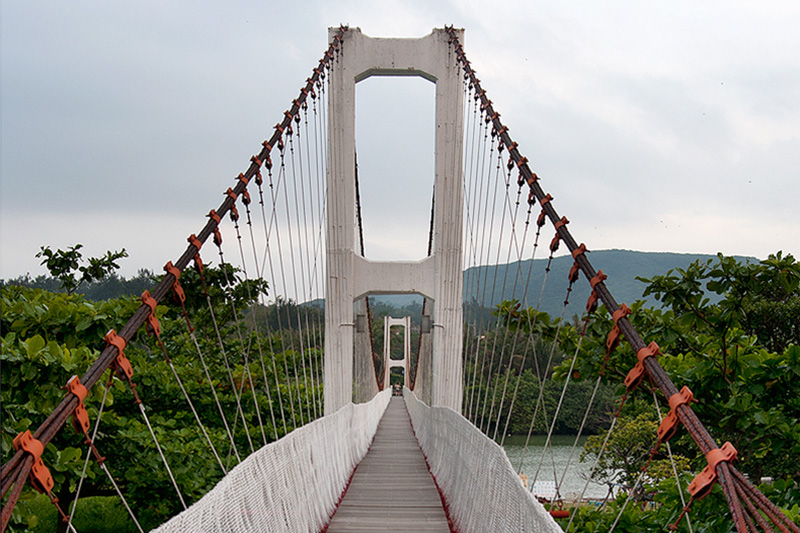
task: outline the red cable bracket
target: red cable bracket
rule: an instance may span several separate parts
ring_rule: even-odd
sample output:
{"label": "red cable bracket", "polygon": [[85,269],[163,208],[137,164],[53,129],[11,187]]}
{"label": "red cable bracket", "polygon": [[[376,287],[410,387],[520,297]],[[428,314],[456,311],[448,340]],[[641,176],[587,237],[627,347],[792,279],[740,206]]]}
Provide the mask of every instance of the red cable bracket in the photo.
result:
{"label": "red cable bracket", "polygon": [[226,196],[230,197],[233,201],[232,206],[231,204],[230,211],[231,218],[235,223],[239,217],[238,211],[235,204],[237,197],[237,195],[233,189],[229,187],[225,193]]}
{"label": "red cable bracket", "polygon": [[172,287],[175,295],[179,302],[183,305],[186,299],[185,292],[180,284],[179,279],[181,272],[173,265],[171,261],[168,261],[164,268],[166,272],[174,277],[174,281]]}
{"label": "red cable bracket", "polygon": [[157,305],[157,303],[148,290],[144,290],[141,296],[141,301],[151,309],[146,319],[147,329],[154,334],[156,338],[160,338],[160,324],[155,312]]}
{"label": "red cable bracket", "polygon": [[89,445],[92,452],[99,464],[103,464],[106,458],[101,456],[95,447],[89,434],[90,424],[88,413],[85,407],[84,402],[88,392],[85,386],[81,384],[77,375],[70,377],[65,387],[69,394],[74,395],[78,400],[78,404],[73,413],[72,424],[76,431],[83,434],[85,438],[85,444]]}
{"label": "red cable bracket", "polygon": [[54,482],[49,470],[45,465],[41,458],[45,446],[31,434],[30,429],[18,434],[12,441],[13,446],[16,451],[22,450],[23,452],[28,453],[33,457],[33,464],[30,475],[30,480],[33,487],[39,492],[49,494],[54,486]]}
{"label": "red cable bracket", "polygon": [[579,247],[572,251],[574,262],[569,272],[569,279],[570,283],[574,283],[578,280],[580,273],[580,268],[577,261],[578,256],[582,255],[588,251],[585,244],[581,243]]}
{"label": "red cable bracket", "polygon": [[256,165],[255,176],[255,180],[258,186],[261,186],[263,183],[263,179],[261,173],[262,160],[258,156],[254,155],[250,159],[252,163]]}
{"label": "red cable bracket", "polygon": [[510,152],[509,153],[507,164],[507,168],[509,172],[513,169],[515,165],[514,156],[515,155]]}
{"label": "red cable bracket", "polygon": [[618,346],[620,339],[621,331],[618,323],[621,318],[626,317],[631,314],[631,310],[627,305],[623,303],[620,308],[613,312],[612,316],[615,325],[609,334],[606,342],[607,354],[608,355]]}
{"label": "red cable bracket", "polygon": [[[517,181],[518,186],[522,187],[521,186],[527,182],[528,186],[532,188],[533,184],[539,180],[538,174],[531,172],[531,177],[526,180],[523,174],[521,169],[520,169]],[[529,197],[530,200],[530,194]]]}
{"label": "red cable bracket", "polygon": [[624,381],[627,390],[629,391],[638,386],[642,380],[645,374],[644,362],[647,357],[657,357],[660,353],[660,348],[657,343],[651,341],[650,345],[642,348],[637,351],[637,357],[638,361],[632,369],[628,373]]}
{"label": "red cable bracket", "polygon": [[661,422],[657,431],[658,439],[658,443],[669,441],[675,435],[679,421],[677,414],[677,408],[681,405],[685,405],[689,408],[690,402],[694,401],[693,392],[685,385],[681,391],[672,395],[669,399],[670,410],[666,417]]}
{"label": "red cable bracket", "polygon": [[112,329],[105,335],[104,339],[108,345],[116,346],[118,353],[114,361],[110,367],[118,372],[122,376],[130,380],[133,374],[133,370],[131,365],[124,353],[124,349],[127,344],[126,340],[120,336],[117,335],[114,329]]}
{"label": "red cable bracket", "polygon": [[197,253],[195,254],[194,258],[195,265],[198,271],[202,273],[204,269],[204,266],[199,252],[202,246],[202,244],[196,236],[195,234],[191,234],[188,238],[187,241],[193,246],[197,249]]}
{"label": "red cable bracket", "polygon": [[125,339],[117,335],[115,331],[111,328],[104,338],[108,345],[113,345],[118,349],[118,353],[114,361],[109,367],[113,372],[116,371],[119,377],[126,380],[134,397],[134,404],[141,404],[141,400],[136,391],[136,386],[132,381],[133,369],[123,350],[128,343]]}
{"label": "red cable bracket", "polygon": [[72,423],[77,433],[83,433],[88,439],[88,434],[90,427],[90,422],[88,414],[84,404],[84,401],[87,395],[87,390],[85,386],[81,384],[77,375],[73,375],[68,381],[65,387],[69,394],[74,395],[78,400],[78,404],[73,412]]}
{"label": "red cable bracket", "polygon": [[557,251],[560,243],[561,237],[560,233],[558,231],[559,229],[569,223],[568,219],[564,215],[561,219],[554,224],[556,232],[555,235],[551,241],[549,248],[551,252]]}
{"label": "red cable bracket", "polygon": [[197,238],[195,234],[191,234],[187,239],[188,242],[197,249],[198,253],[202,247],[202,242]]}
{"label": "red cable bracket", "polygon": [[221,219],[214,209],[212,209],[207,216],[212,219],[215,223],[213,240],[216,246],[221,246],[222,242],[221,234],[218,226],[220,225]]}
{"label": "red cable bracket", "polygon": [[737,458],[737,451],[729,442],[725,442],[721,448],[714,448],[707,453],[706,457],[708,464],[701,473],[699,473],[689,485],[688,490],[693,499],[699,500],[710,494],[714,484],[718,477],[716,469],[720,462],[730,462]]}
{"label": "red cable bracket", "polygon": [[200,249],[203,245],[194,233],[192,233],[187,240],[193,247],[197,248],[197,252],[194,256],[194,265],[198,272],[202,273],[204,268],[203,264],[203,260],[200,256]]}
{"label": "red cable bracket", "polygon": [[[542,209],[537,219],[537,226],[541,228],[546,224],[546,216],[545,205],[551,201],[553,198],[549,193],[539,201]],[[532,189],[529,195],[529,204],[531,203],[531,199],[533,195]]]}
{"label": "red cable bracket", "polygon": [[595,312],[598,306],[598,295],[596,291],[597,284],[604,282],[608,277],[600,269],[595,276],[590,280],[590,284],[592,288],[592,291],[587,301],[586,308],[587,313],[590,314]]}

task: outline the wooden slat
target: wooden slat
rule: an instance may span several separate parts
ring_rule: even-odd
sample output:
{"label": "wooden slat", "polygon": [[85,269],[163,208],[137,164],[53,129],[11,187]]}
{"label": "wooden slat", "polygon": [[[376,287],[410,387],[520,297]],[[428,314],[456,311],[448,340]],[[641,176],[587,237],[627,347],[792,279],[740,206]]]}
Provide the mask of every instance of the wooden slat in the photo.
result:
{"label": "wooden slat", "polygon": [[373,443],[368,453],[357,467],[350,485],[328,528],[328,533],[347,532],[378,532],[383,531],[404,532],[439,532],[446,533],[450,531],[440,497],[412,431],[408,414],[403,399],[399,397],[393,397],[380,423]]}

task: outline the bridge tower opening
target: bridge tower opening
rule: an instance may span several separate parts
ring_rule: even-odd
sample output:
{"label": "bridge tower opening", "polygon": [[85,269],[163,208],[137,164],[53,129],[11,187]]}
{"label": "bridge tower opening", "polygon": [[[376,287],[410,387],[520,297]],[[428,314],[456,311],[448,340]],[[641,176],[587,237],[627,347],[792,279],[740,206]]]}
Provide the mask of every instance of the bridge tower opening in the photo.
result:
{"label": "bridge tower opening", "polygon": [[356,103],[357,195],[364,246],[363,255],[368,259],[384,261],[419,260],[426,257],[428,249],[434,174],[434,119],[435,85],[419,76],[388,77],[372,76],[356,84]]}
{"label": "bridge tower opening", "polygon": [[[393,374],[396,374],[395,369],[402,371],[403,379],[403,386],[409,387],[411,385],[409,381],[410,372],[411,350],[410,336],[411,332],[411,317],[407,316],[400,318],[386,316],[384,319],[384,342],[383,347],[384,375],[383,382],[385,387],[394,385]],[[394,356],[397,352],[392,349],[392,327],[402,327],[403,346],[402,352]]]}
{"label": "bridge tower opening", "polygon": [[[377,385],[367,382],[368,373],[361,370],[372,354],[365,352],[364,336],[357,333],[357,316],[365,313],[364,297],[371,294],[422,294],[425,300],[430,322],[430,364],[420,365],[416,378],[421,399],[430,405],[449,407],[460,413],[462,400],[462,244],[463,178],[462,174],[463,102],[462,82],[456,56],[449,45],[449,34],[441,28],[419,39],[370,38],[356,28],[350,28],[344,35],[339,53],[330,70],[328,98],[326,306],[325,368],[324,387],[326,415],[354,400],[354,391],[365,391]],[[355,158],[355,84],[372,76],[418,76],[435,84],[435,107],[433,237],[430,256],[418,261],[371,261],[356,253]],[[333,38],[337,29],[329,29],[329,38]],[[459,38],[463,39],[463,31],[457,31]]]}

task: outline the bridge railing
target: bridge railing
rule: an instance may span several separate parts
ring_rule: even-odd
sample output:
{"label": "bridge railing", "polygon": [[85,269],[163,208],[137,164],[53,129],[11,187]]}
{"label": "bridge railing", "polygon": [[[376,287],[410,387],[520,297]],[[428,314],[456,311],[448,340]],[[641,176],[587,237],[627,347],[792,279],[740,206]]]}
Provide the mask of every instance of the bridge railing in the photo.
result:
{"label": "bridge railing", "polygon": [[404,396],[415,434],[439,489],[443,495],[451,518],[457,531],[465,532],[562,532],[560,528],[546,510],[525,487],[516,473],[502,448],[460,414],[448,408],[427,406],[408,389],[404,389]]}
{"label": "bridge railing", "polygon": [[331,415],[320,418],[295,430],[281,439],[258,450],[235,468],[213,489],[195,504],[157,529],[157,533],[255,531],[319,531],[327,524],[339,501],[356,466],[366,454],[390,399],[390,390],[386,389],[367,403],[346,405]]}

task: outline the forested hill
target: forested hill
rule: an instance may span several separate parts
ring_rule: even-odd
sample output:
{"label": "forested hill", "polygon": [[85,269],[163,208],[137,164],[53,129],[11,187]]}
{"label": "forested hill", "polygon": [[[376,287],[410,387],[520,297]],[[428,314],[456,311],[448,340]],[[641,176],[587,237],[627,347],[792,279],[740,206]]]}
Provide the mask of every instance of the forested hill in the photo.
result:
{"label": "forested hill", "polygon": [[[667,273],[670,269],[685,268],[694,261],[712,259],[715,255],[648,252],[621,250],[590,251],[589,258],[595,268],[601,270],[608,275],[607,284],[619,303],[630,303],[642,298],[644,284],[636,280],[637,276],[646,278]],[[546,259],[536,259],[502,265],[475,267],[464,272],[464,286],[465,302],[480,279],[481,286],[488,281],[486,288],[477,300],[483,305],[492,308],[505,299],[525,300],[525,305],[536,307],[541,289]],[[102,280],[82,286],[77,290],[91,300],[101,300],[126,295],[138,296],[144,289],[152,287],[154,273],[142,269],[135,277],[127,279],[114,275]],[[544,289],[540,310],[555,316],[560,316],[566,292],[568,273],[573,261],[569,254],[554,259]],[[575,286],[570,296],[570,304],[565,312],[566,317],[582,313],[590,291],[588,282],[582,278]],[[60,283],[53,278],[42,276],[32,279],[28,276],[8,280],[4,283],[36,287],[57,291]],[[401,307],[421,300],[419,296],[409,295],[379,296],[373,298],[390,306]],[[530,277],[530,286],[526,295],[521,282],[527,279],[533,262],[533,271]],[[754,258],[737,257],[737,260],[758,261]]]}
{"label": "forested hill", "polygon": [[[642,298],[645,284],[636,280],[637,276],[646,278],[664,274],[675,268],[685,268],[694,261],[713,259],[716,255],[649,252],[641,252],[625,250],[601,250],[589,252],[589,259],[596,270],[602,270],[608,277],[606,283],[618,303],[631,303]],[[475,267],[464,272],[464,297],[475,292],[474,288],[479,279],[483,285],[487,279],[486,289],[477,300],[484,306],[493,307],[503,300],[517,299],[525,305],[536,307],[542,287],[542,280],[547,259],[536,259],[502,265]],[[539,310],[554,316],[560,316],[566,294],[568,272],[574,262],[570,254],[553,259]],[[589,283],[584,279],[576,283],[570,296],[570,303],[566,310],[565,317],[583,313],[590,291]],[[527,279],[533,263],[533,267],[527,295],[521,283]],[[758,261],[754,258],[736,257],[737,260]],[[492,291],[492,280],[494,280],[494,291]],[[656,304],[652,298],[648,302]]]}

